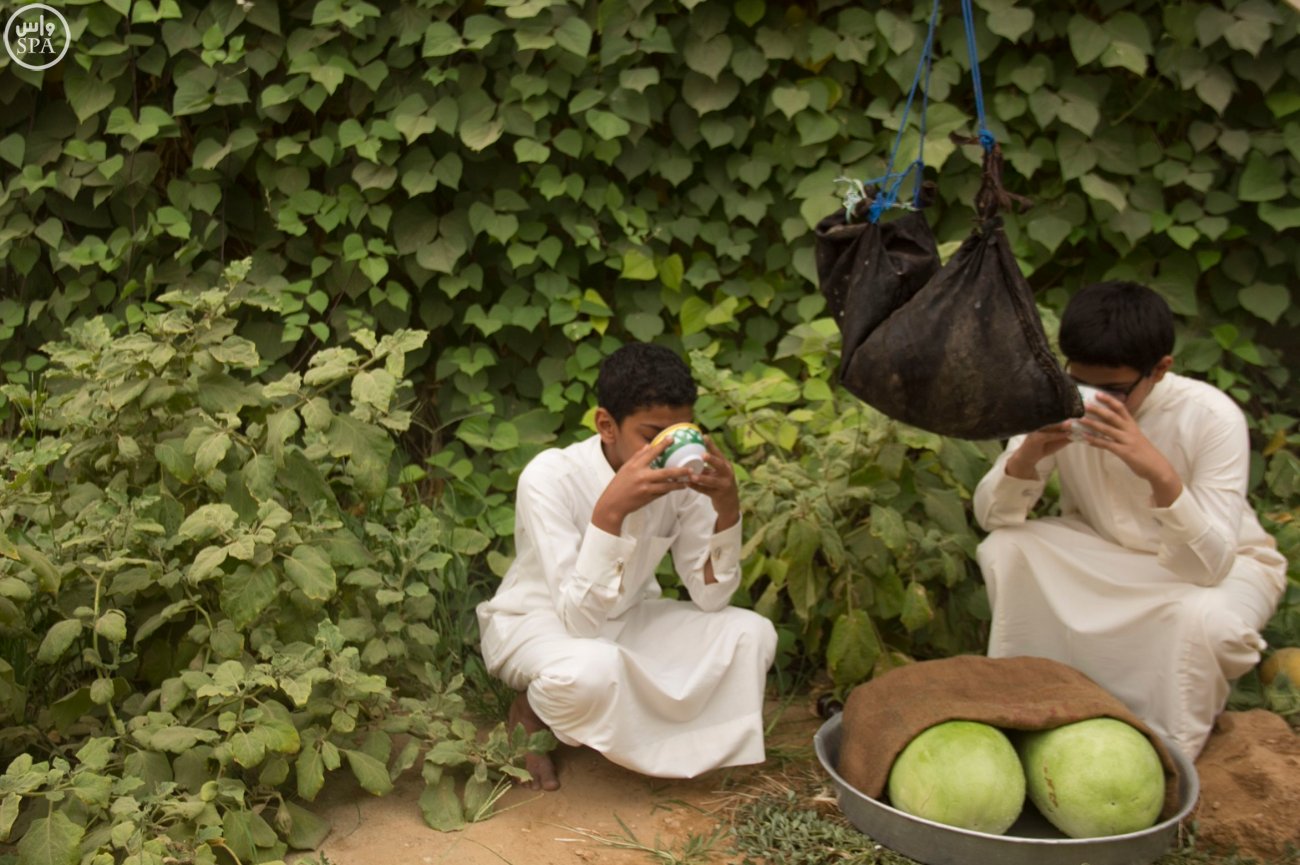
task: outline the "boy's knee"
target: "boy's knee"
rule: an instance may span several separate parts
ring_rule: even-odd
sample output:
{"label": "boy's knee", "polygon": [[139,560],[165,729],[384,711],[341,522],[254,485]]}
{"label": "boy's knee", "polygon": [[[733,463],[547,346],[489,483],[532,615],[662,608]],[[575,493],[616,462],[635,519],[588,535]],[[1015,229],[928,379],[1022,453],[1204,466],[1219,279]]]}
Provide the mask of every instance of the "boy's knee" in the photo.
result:
{"label": "boy's knee", "polygon": [[543,669],[530,686],[530,697],[534,695],[550,706],[562,705],[574,707],[588,706],[609,698],[621,678],[622,658],[617,645],[593,639],[584,650],[554,663]]}
{"label": "boy's knee", "polygon": [[1258,632],[1252,627],[1214,591],[1193,592],[1184,605],[1184,615],[1190,616],[1202,644],[1210,648],[1218,660],[1225,678],[1234,679],[1249,671],[1258,661],[1265,644]]}
{"label": "boy's knee", "polygon": [[729,625],[735,636],[737,648],[756,657],[765,667],[770,666],[775,657],[777,642],[777,634],[773,623],[766,617],[754,611],[736,607],[729,607],[722,613],[729,618]]}

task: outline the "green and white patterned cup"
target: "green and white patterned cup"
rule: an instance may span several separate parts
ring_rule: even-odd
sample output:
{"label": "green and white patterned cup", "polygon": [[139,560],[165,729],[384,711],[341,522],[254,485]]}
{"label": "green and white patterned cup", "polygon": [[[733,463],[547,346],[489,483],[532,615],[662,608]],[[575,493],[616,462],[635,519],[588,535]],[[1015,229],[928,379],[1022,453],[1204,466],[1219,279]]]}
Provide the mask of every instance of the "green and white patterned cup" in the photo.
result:
{"label": "green and white patterned cup", "polygon": [[691,423],[678,423],[664,429],[652,440],[652,445],[657,445],[666,438],[671,438],[671,444],[650,463],[653,468],[667,468],[688,467],[694,474],[703,471],[705,465],[704,456],[707,452],[703,434],[697,426]]}

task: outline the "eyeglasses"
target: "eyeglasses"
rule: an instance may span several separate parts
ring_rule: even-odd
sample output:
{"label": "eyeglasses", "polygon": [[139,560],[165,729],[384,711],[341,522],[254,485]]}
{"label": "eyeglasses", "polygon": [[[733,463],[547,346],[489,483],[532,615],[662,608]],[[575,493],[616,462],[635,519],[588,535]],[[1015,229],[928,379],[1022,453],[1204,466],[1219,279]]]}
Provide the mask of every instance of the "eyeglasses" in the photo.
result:
{"label": "eyeglasses", "polygon": [[1113,396],[1122,401],[1127,399],[1135,389],[1150,373],[1142,373],[1140,376],[1127,386],[1105,385],[1097,385],[1082,381],[1074,376],[1070,376],[1071,380],[1077,384],[1081,384],[1089,386]]}

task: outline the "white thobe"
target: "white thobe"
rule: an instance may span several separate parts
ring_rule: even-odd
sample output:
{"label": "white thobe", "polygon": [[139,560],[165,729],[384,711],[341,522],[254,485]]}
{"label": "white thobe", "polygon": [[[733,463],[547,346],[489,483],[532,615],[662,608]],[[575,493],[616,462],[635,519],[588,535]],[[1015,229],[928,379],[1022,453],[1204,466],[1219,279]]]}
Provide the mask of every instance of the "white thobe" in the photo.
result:
{"label": "white thobe", "polygon": [[[1064,662],[1082,671],[1121,699],[1144,721],[1193,760],[1199,754],[1236,678],[1254,667],[1265,644],[1259,633],[1274,612],[1286,585],[1286,564],[1247,501],[1250,451],[1245,415],[1227,395],[1204,382],[1166,373],[1134,416],[1143,434],[1167,458],[1183,482],[1183,491],[1169,507],[1155,507],[1150,486],[1113,454],[1077,441],[1038,463],[1038,479],[1024,480],[1007,475],[1004,465],[1025,438],[1015,437],[975,490],[976,521],[991,533],[977,551],[993,610],[988,656],[1040,656]],[[1060,477],[1060,516],[1025,520],[1054,469]]]}
{"label": "white thobe", "polygon": [[[763,615],[727,605],[740,580],[741,524],[714,534],[716,513],[709,498],[686,488],[668,493],[627,517],[618,537],[591,524],[594,505],[615,475],[596,435],[568,447],[543,451],[526,466],[518,482],[515,525],[516,557],[494,597],[478,606],[483,654],[489,671],[517,690],[527,690],[529,704],[562,743],[588,745],[620,765],[654,777],[692,777],[718,767],[756,763],[764,760],[762,708],[766,673],[775,655],[775,629]],[[691,601],[663,599],[654,571],[668,551]],[[704,583],[705,562],[711,562],[715,583]]]}

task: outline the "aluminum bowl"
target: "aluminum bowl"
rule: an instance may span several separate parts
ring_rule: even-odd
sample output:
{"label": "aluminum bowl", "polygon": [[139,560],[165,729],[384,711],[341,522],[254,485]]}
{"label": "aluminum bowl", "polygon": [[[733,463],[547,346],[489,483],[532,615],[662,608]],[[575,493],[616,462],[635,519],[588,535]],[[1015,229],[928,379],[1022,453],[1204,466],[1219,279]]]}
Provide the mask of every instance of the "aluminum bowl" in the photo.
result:
{"label": "aluminum bowl", "polygon": [[1179,824],[1191,812],[1199,797],[1199,780],[1193,764],[1176,748],[1168,748],[1179,772],[1179,807],[1175,815],[1143,831],[1096,838],[1074,839],[1066,837],[1030,806],[1004,836],[957,828],[912,816],[859,792],[840,777],[837,770],[842,731],[840,714],[826,721],[814,736],[816,755],[836,787],[840,809],[854,826],[880,844],[925,865],[979,865],[986,862],[1001,865],[1149,865],[1169,850],[1175,841]]}

